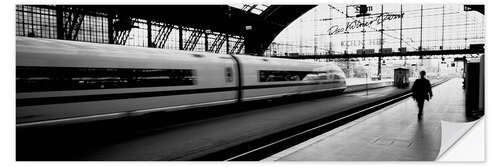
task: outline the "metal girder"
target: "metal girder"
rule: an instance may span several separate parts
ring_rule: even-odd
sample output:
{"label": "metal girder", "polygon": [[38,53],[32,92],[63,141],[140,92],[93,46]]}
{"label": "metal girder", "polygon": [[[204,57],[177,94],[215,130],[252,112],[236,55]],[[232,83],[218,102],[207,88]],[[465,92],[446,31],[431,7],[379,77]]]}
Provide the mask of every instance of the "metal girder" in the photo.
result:
{"label": "metal girder", "polygon": [[308,11],[317,5],[272,5],[263,11],[260,16],[263,22],[257,22],[254,24],[248,24],[252,26],[250,30],[243,31],[245,39],[245,51],[247,54],[258,55],[262,55],[279,33],[291,23]]}
{"label": "metal girder", "polygon": [[64,39],[69,40],[76,40],[78,36],[78,33],[82,24],[84,20],[85,16],[84,14],[75,10],[76,11],[70,9],[70,10],[66,12],[63,12],[63,21],[64,23],[62,29],[63,27]]}
{"label": "metal girder", "polygon": [[132,30],[124,30],[120,31],[114,31],[114,40],[113,40],[115,44],[125,45],[128,38],[130,34],[130,31]]}
{"label": "metal girder", "polygon": [[139,26],[135,26],[135,20],[132,19],[128,17],[120,17],[115,21],[113,23],[114,36],[113,40],[115,44],[125,45],[128,38],[130,34],[132,28],[136,28]]}
{"label": "metal girder", "polygon": [[220,49],[221,49],[223,44],[225,40],[224,34],[220,33],[219,33],[214,40],[210,46],[208,51],[211,52],[219,53]]}
{"label": "metal girder", "polygon": [[241,54],[241,52],[244,47],[244,43],[242,42],[240,45],[240,46],[237,51],[236,53],[239,54]]}
{"label": "metal girder", "polygon": [[[292,22],[303,14],[317,5],[271,5],[260,14],[256,14],[225,5],[65,5],[91,12],[114,13],[117,15],[123,15],[135,18],[146,20],[199,29],[208,30],[221,33],[245,37],[245,52],[256,55],[262,55],[277,35]],[[203,15],[184,15],[180,18],[178,14],[186,11],[197,11]],[[179,46],[184,45],[183,40]],[[244,27],[251,27],[249,30]]]}
{"label": "metal girder", "polygon": [[227,36],[220,34],[222,38],[221,39],[218,43],[216,47],[215,53],[219,53],[221,48],[222,48],[222,47],[224,43],[228,37],[229,36]]}
{"label": "metal girder", "polygon": [[243,40],[242,38],[238,38],[237,40],[231,49],[229,53],[230,54],[236,54],[234,53],[238,54],[240,53],[242,48],[243,48]]}
{"label": "metal girder", "polygon": [[193,51],[196,46],[198,42],[202,35],[203,35],[204,31],[200,29],[195,29],[190,35],[188,39],[185,43],[183,47],[184,47],[184,50],[188,50]]}
{"label": "metal girder", "polygon": [[171,33],[174,27],[166,24],[162,24],[157,34],[152,42],[152,47],[159,48],[164,48],[169,36]]}
{"label": "metal girder", "polygon": [[443,50],[421,51],[415,51],[402,53],[402,52],[385,53],[379,54],[341,54],[319,55],[306,55],[292,56],[294,57],[288,56],[275,56],[279,58],[298,59],[322,59],[329,58],[327,59],[344,58],[356,58],[377,57],[386,57],[417,56],[421,56],[442,55],[447,55],[468,54],[484,54],[484,50],[472,49],[461,49],[459,50]]}

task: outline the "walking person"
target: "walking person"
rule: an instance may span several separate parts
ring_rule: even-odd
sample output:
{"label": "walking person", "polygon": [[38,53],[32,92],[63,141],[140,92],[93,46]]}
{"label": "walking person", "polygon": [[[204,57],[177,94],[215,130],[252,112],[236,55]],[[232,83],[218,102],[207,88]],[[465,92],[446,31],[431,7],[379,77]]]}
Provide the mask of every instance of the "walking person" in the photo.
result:
{"label": "walking person", "polygon": [[418,112],[418,119],[422,119],[423,113],[424,104],[425,100],[429,101],[432,97],[433,96],[432,89],[431,85],[428,79],[425,78],[426,72],[421,70],[420,74],[420,78],[416,80],[415,81],[412,87],[413,98],[417,103],[419,111]]}

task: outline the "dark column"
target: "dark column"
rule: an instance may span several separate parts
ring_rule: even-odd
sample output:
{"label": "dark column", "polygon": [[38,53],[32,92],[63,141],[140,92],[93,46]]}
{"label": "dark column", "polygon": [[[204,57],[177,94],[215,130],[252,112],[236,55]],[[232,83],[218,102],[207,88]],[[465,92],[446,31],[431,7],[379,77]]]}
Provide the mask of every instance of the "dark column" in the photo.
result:
{"label": "dark column", "polygon": [[179,26],[179,50],[183,50],[183,27],[181,26]]}
{"label": "dark column", "polygon": [[226,52],[228,55],[230,50],[229,47],[229,37],[228,33],[225,34],[225,38],[226,42],[225,40],[226,44]]}
{"label": "dark column", "polygon": [[[265,48],[264,50],[262,46],[264,46],[267,44],[263,44],[262,37],[268,35],[273,35],[271,34],[260,34],[254,33],[258,31],[259,27],[255,25],[250,25],[253,27],[249,30],[244,29],[245,33],[244,42],[245,48],[245,52],[246,54],[257,55],[263,55]],[[259,33],[263,33],[265,32],[261,32]]]}
{"label": "dark column", "polygon": [[114,13],[110,11],[108,14],[107,20],[108,18],[108,40],[110,44],[114,44],[114,36],[113,23]]}
{"label": "dark column", "polygon": [[153,47],[152,39],[151,20],[148,19],[147,22],[147,33],[148,47]]}
{"label": "dark column", "polygon": [[58,5],[56,7],[56,18],[57,34],[57,39],[64,39],[64,30],[65,32],[63,25],[64,20],[63,15],[63,10],[62,6]]}
{"label": "dark column", "polygon": [[206,51],[210,50],[208,48],[208,34],[206,30],[204,34],[205,46],[205,51]]}

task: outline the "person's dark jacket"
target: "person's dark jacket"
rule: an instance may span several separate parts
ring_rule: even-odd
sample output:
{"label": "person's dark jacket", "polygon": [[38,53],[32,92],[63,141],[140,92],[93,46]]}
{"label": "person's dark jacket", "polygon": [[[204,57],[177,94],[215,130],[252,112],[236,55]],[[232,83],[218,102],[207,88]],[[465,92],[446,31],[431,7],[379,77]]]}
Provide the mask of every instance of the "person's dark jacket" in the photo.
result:
{"label": "person's dark jacket", "polygon": [[416,79],[412,87],[413,97],[415,99],[421,100],[422,99],[429,100],[432,95],[432,88],[430,83],[429,80],[428,80],[424,78]]}

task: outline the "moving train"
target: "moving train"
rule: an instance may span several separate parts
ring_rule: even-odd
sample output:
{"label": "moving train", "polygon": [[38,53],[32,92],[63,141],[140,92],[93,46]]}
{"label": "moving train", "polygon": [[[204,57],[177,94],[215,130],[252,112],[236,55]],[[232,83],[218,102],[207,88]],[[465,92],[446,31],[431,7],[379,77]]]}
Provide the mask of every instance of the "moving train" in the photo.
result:
{"label": "moving train", "polygon": [[60,40],[16,37],[16,127],[26,127],[84,122],[130,116],[161,111],[172,111],[192,108],[234,103],[325,91],[343,91],[346,87],[345,75],[335,63],[314,62],[243,55],[235,55],[136,47]]}

